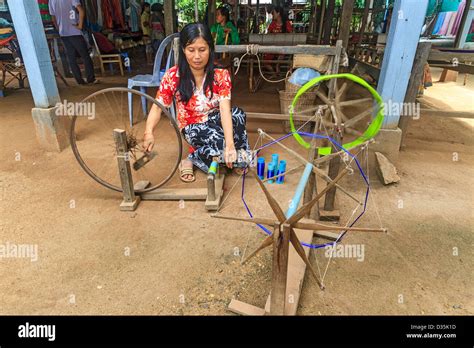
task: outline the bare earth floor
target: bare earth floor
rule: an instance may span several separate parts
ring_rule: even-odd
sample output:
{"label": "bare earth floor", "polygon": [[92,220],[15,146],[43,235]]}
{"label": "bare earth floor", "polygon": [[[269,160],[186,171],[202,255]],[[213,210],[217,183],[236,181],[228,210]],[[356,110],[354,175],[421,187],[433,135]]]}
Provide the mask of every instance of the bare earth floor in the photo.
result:
{"label": "bare earth floor", "polygon": [[[201,202],[186,202],[184,208],[177,202],[142,202],[136,213],[119,212],[120,195],[101,187],[84,174],[69,148],[60,153],[47,153],[38,148],[31,116],[32,100],[29,89],[11,91],[0,103],[0,244],[38,244],[38,261],[23,258],[0,258],[0,314],[143,314],[228,315],[227,305],[233,297],[263,308],[270,287],[271,271],[271,250],[267,249],[245,265],[240,265],[241,254],[257,247],[265,236],[256,227],[237,222],[212,219]],[[326,290],[321,291],[314,280],[306,274],[298,314],[305,315],[366,314],[473,314],[473,189],[474,165],[472,124],[463,120],[425,117],[411,123],[405,149],[396,164],[401,177],[400,183],[385,188],[372,173],[371,178],[372,191],[368,211],[357,226],[388,228],[389,234],[349,234],[344,240],[344,244],[360,244],[364,246],[364,259],[338,258],[331,260],[325,278]],[[249,95],[244,81],[238,81],[234,91],[234,103],[248,111],[277,112],[279,107],[275,86],[266,84],[258,94]],[[464,86],[460,83],[437,84],[426,91],[426,98],[445,102],[452,109],[472,110],[473,81]],[[61,97],[72,101],[81,99],[95,90],[126,84],[122,78],[105,78],[102,85],[82,88],[66,88],[59,83]],[[246,216],[240,198],[240,186],[230,190],[239,177],[233,176],[226,182],[227,198],[221,213]],[[260,216],[271,216],[254,181],[249,179],[246,197],[252,210]],[[270,187],[283,207],[287,205],[300,175],[296,174],[287,177],[287,183]],[[311,262],[324,273],[328,259],[322,249],[311,253]],[[358,196],[363,195],[363,186],[351,175],[342,183]],[[351,214],[354,204],[339,193],[343,221]],[[250,130],[261,127],[275,135],[281,127],[263,123],[249,125]],[[205,187],[204,175],[200,174],[194,187]],[[303,154],[292,139],[285,142]],[[263,153],[267,156],[276,150],[272,148]],[[252,146],[257,134],[251,133]],[[287,156],[279,149],[280,156]],[[314,243],[324,242],[315,238]]]}

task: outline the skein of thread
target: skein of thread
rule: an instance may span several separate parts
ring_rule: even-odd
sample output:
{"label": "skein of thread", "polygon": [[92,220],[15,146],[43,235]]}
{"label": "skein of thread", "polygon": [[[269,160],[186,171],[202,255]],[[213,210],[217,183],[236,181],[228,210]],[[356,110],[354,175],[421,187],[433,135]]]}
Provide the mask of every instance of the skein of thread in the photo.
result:
{"label": "skein of thread", "polygon": [[[271,177],[275,176],[275,167],[273,162],[272,162],[268,164],[267,177],[267,178],[271,178]],[[273,178],[272,180],[268,180],[268,184],[269,182],[270,184],[274,182]]]}
{"label": "skein of thread", "polygon": [[[281,160],[279,164],[278,172],[277,175],[279,175],[285,173],[286,169],[286,160]],[[284,175],[278,176],[276,180],[277,184],[283,184],[284,180]]]}
{"label": "skein of thread", "polygon": [[261,157],[259,157],[257,161],[257,174],[258,176],[262,181],[265,177],[265,158]]}

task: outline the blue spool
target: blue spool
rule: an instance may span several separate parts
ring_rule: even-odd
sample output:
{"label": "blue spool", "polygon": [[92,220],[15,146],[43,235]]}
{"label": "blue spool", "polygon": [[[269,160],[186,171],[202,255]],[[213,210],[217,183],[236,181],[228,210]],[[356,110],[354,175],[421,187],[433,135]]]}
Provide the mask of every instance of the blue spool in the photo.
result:
{"label": "blue spool", "polygon": [[216,175],[218,167],[218,163],[215,161],[213,161],[210,166],[208,172],[209,174],[213,174]]}
{"label": "blue spool", "polygon": [[263,157],[259,157],[257,161],[257,173],[258,177],[262,180],[265,178],[265,158]]}
{"label": "blue spool", "polygon": [[[267,177],[267,178],[271,178],[271,177],[275,176],[275,167],[273,162],[272,162],[268,164]],[[272,183],[274,182],[273,178],[272,180],[268,180],[268,183]]]}
{"label": "blue spool", "polygon": [[272,154],[272,162],[274,165],[275,170],[279,169],[278,168],[279,159],[279,155],[277,154]]}
{"label": "blue spool", "polygon": [[[278,173],[277,175],[284,173],[285,173],[286,169],[286,160],[281,160],[279,164]],[[283,184],[284,180],[284,175],[277,177],[276,181],[278,185],[279,184]]]}

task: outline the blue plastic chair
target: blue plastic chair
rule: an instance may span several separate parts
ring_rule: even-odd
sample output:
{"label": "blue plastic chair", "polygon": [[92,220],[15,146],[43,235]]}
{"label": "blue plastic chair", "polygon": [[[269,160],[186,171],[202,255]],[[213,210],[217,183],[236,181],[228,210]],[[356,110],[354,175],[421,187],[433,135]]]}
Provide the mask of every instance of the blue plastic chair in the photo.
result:
{"label": "blue plastic chair", "polygon": [[[175,38],[179,38],[179,33],[175,33],[166,37],[161,43],[155,56],[153,75],[137,75],[129,79],[128,80],[128,88],[131,89],[138,87],[142,93],[146,93],[146,87],[158,87],[164,74],[164,71],[160,71],[162,60],[168,45],[171,45],[167,59],[166,67],[165,71],[175,64],[174,59],[174,53],[172,44]],[[130,126],[133,127],[133,104],[132,93],[128,93],[128,102]],[[141,100],[143,112],[146,118],[148,112],[147,105],[147,101],[145,97],[142,97]],[[175,116],[174,110],[172,110],[173,117]]]}

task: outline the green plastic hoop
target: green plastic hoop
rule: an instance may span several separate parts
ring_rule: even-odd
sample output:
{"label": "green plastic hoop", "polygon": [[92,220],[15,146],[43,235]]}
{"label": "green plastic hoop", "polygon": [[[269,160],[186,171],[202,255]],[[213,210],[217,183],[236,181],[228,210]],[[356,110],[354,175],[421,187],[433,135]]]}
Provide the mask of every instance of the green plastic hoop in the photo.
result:
{"label": "green plastic hoop", "polygon": [[[344,149],[349,150],[376,136],[380,129],[384,119],[384,107],[383,100],[376,90],[360,77],[348,73],[342,74],[324,75],[313,79],[309,81],[299,89],[292,102],[289,114],[290,120],[290,125],[293,135],[300,145],[308,149],[310,148],[310,144],[303,139],[297,132],[293,120],[293,111],[297,101],[301,95],[302,95],[312,87],[321,82],[335,78],[346,78],[366,88],[371,94],[373,96],[379,107],[377,114],[369,126],[361,136],[353,141],[342,145]],[[320,155],[327,155],[331,153],[333,147],[321,147],[318,151]]]}

